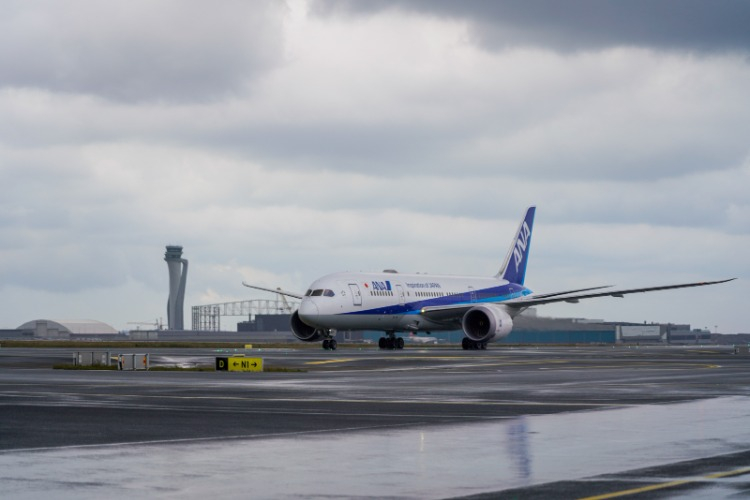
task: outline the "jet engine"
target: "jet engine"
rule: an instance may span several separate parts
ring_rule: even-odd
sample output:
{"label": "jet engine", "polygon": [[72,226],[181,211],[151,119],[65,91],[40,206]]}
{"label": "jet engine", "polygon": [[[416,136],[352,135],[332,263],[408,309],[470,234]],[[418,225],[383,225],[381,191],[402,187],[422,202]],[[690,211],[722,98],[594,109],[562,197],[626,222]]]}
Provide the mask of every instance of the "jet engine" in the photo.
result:
{"label": "jet engine", "polygon": [[462,320],[462,327],[466,336],[473,341],[479,343],[485,343],[495,338],[501,338],[506,336],[512,331],[513,323],[511,316],[500,306],[492,304],[481,304],[472,308],[465,313]]}
{"label": "jet engine", "polygon": [[299,339],[306,342],[312,342],[320,340],[323,336],[320,330],[306,324],[300,319],[298,311],[295,311],[292,315],[290,323],[291,329],[294,335]]}

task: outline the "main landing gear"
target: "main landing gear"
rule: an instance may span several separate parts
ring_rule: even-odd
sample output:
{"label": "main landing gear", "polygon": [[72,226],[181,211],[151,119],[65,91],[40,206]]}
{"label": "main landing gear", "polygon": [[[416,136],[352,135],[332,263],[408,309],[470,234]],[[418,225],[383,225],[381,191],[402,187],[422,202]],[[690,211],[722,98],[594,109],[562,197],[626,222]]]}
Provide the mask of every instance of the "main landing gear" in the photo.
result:
{"label": "main landing gear", "polygon": [[333,338],[326,338],[325,340],[324,338],[322,345],[323,349],[328,350],[336,350],[337,348],[337,341]]}
{"label": "main landing gear", "polygon": [[380,338],[378,344],[380,349],[399,349],[399,350],[404,348],[404,339],[401,337],[396,337],[395,332],[391,331],[390,332],[386,332],[386,336]]}
{"label": "main landing gear", "polygon": [[480,342],[472,340],[466,337],[464,337],[462,341],[462,348],[465,350],[485,350],[487,347],[487,342]]}

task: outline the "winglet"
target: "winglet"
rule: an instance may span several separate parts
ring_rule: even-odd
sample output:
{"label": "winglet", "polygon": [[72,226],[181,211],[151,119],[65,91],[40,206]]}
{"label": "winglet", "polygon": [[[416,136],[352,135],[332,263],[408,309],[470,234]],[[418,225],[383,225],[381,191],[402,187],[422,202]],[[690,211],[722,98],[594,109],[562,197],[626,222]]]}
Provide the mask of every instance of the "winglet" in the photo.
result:
{"label": "winglet", "polygon": [[523,285],[524,281],[528,258],[536,206],[531,206],[527,210],[524,218],[519,225],[516,235],[509,249],[502,267],[495,277],[504,279],[511,283]]}

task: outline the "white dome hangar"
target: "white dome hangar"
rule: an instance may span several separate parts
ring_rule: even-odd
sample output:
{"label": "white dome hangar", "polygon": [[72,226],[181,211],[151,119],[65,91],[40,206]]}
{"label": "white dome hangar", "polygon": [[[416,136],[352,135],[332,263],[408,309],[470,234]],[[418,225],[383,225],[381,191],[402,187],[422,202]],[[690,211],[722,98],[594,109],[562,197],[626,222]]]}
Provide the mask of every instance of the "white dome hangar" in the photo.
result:
{"label": "white dome hangar", "polygon": [[118,334],[117,330],[105,323],[94,320],[52,320],[41,319],[29,321],[18,327],[17,330],[32,331],[35,338],[64,339],[79,336],[93,336],[114,335]]}

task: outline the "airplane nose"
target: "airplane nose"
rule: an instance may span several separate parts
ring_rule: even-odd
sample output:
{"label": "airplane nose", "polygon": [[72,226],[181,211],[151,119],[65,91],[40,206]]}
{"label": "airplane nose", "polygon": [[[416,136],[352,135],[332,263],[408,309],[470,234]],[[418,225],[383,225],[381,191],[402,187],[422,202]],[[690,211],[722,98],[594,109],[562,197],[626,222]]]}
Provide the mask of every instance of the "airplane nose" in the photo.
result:
{"label": "airplane nose", "polygon": [[300,305],[299,311],[299,315],[301,319],[306,320],[310,320],[315,321],[319,315],[319,311],[317,305],[308,299],[302,301]]}

